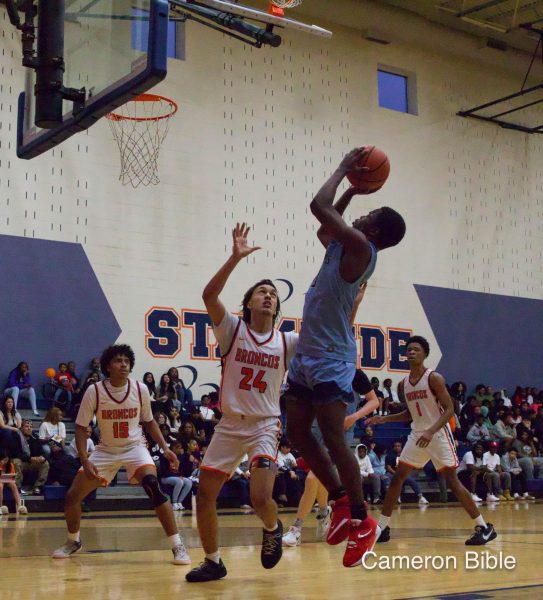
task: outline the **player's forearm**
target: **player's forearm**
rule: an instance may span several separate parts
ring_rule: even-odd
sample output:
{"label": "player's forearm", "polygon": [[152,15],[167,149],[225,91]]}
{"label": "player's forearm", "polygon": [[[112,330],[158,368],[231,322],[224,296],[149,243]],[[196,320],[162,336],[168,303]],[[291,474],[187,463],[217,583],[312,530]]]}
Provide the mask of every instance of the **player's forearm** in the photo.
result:
{"label": "player's forearm", "polygon": [[347,173],[343,168],[338,168],[324,184],[313,199],[310,205],[312,213],[321,221],[321,216],[325,215],[326,211],[334,210],[333,201],[339,185]]}
{"label": "player's forearm", "polygon": [[87,441],[86,428],[76,424],[75,436],[76,446],[79,459],[82,462],[88,459],[87,446]]}
{"label": "player's forearm", "polygon": [[454,410],[453,410],[452,406],[445,410],[445,411],[429,430],[433,434],[434,434],[448,423],[454,414]]}
{"label": "player's forearm", "polygon": [[[351,187],[346,190],[342,195],[338,201],[333,204],[333,208],[342,216],[355,194],[355,190]],[[317,233],[317,235],[328,233],[324,225],[321,225]],[[335,195],[335,189],[333,193]]]}
{"label": "player's forearm", "polygon": [[379,408],[379,402],[374,392],[373,393],[374,397],[367,400],[366,404],[353,414],[347,416],[344,423],[347,430],[358,420],[372,413]]}
{"label": "player's forearm", "polygon": [[145,431],[150,435],[154,442],[158,444],[162,450],[170,449],[162,434],[160,430],[157,422],[153,419],[152,421],[147,422],[143,424]]}
{"label": "player's forearm", "polygon": [[387,416],[382,418],[382,423],[391,422],[408,422],[412,420],[411,414],[410,414],[409,410],[404,410],[402,412]]}
{"label": "player's forearm", "polygon": [[231,255],[228,259],[211,279],[205,287],[202,296],[204,302],[218,297],[222,291],[231,274],[241,260]]}

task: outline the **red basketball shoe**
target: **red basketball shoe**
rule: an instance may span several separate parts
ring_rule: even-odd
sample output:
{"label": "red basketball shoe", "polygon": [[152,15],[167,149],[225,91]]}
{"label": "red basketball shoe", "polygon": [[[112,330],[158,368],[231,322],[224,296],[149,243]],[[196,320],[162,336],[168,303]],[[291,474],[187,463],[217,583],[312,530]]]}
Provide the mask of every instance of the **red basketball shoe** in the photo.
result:
{"label": "red basketball shoe", "polygon": [[332,513],[331,520],[326,539],[327,543],[331,545],[337,545],[346,539],[349,534],[349,525],[351,518],[350,503],[347,495],[344,495],[337,500],[331,503],[332,509]]}
{"label": "red basketball shoe", "polygon": [[348,529],[349,538],[343,560],[344,567],[352,567],[360,565],[364,554],[372,551],[376,542],[378,530],[378,526],[376,521],[369,516],[363,521],[350,521]]}

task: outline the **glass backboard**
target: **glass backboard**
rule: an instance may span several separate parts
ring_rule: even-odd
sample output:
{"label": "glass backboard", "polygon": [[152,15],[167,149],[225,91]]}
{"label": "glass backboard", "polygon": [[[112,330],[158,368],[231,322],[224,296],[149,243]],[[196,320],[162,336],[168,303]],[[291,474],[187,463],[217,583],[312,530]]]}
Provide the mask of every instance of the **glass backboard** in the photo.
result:
{"label": "glass backboard", "polygon": [[85,88],[85,104],[74,111],[74,104],[68,100],[63,102],[63,122],[55,129],[41,129],[34,124],[34,97],[35,71],[28,69],[25,91],[19,99],[18,136],[18,157],[31,159],[57,145],[72,135],[89,127],[102,117],[135,96],[148,90],[165,77],[167,68],[168,18],[168,0],[66,0],[64,24],[64,59],[65,63],[64,86],[78,89]]}

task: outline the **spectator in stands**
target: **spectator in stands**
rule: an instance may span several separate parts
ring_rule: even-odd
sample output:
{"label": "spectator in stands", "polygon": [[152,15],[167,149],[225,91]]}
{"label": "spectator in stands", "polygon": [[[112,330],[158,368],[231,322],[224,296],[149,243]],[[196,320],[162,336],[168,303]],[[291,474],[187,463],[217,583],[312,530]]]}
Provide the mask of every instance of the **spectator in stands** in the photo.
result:
{"label": "spectator in stands", "polygon": [[533,423],[533,427],[534,435],[537,439],[540,445],[540,449],[543,444],[543,405],[538,408],[537,414],[535,418]]}
{"label": "spectator in stands", "polygon": [[515,425],[515,427],[522,422],[522,410],[520,406],[515,406],[514,408],[513,406],[512,423],[514,427]]}
{"label": "spectator in stands", "polygon": [[364,431],[364,435],[360,437],[360,443],[365,445],[369,452],[373,450],[376,444],[376,441],[374,436],[374,432],[372,426],[366,426]]}
{"label": "spectator in stands", "polygon": [[380,497],[380,493],[381,481],[379,477],[375,476],[371,461],[367,453],[367,446],[364,444],[358,444],[355,449],[355,455],[359,465],[362,482],[362,486],[366,483],[370,485],[372,490],[372,499]]}
{"label": "spectator in stands", "polygon": [[216,411],[217,416],[220,416],[220,397],[218,392],[214,391],[209,393],[209,397],[210,399],[209,406],[212,410]]}
{"label": "spectator in stands", "polygon": [[185,387],[183,380],[179,378],[178,371],[176,367],[171,367],[168,372],[169,377],[176,392],[177,398],[180,404],[178,407],[182,415],[184,413],[188,415],[191,411],[194,404],[191,390]]}
{"label": "spectator in stands", "polygon": [[480,406],[484,400],[488,400],[492,405],[493,401],[493,395],[488,393],[487,386],[483,384],[478,384],[475,389],[475,396]]}
{"label": "spectator in stands", "polygon": [[386,447],[382,444],[376,443],[370,451],[368,455],[375,475],[379,480],[380,486],[380,495],[373,498],[373,504],[377,504],[381,502],[381,498],[385,495],[389,485],[389,480],[387,476],[386,465]]}
{"label": "spectator in stands", "polygon": [[379,403],[379,407],[378,414],[381,415],[383,414],[383,408],[384,396],[383,392],[379,389],[380,383],[379,379],[376,377],[372,377],[370,381],[374,391],[377,396]]}
{"label": "spectator in stands", "polygon": [[[182,441],[187,443],[190,438],[195,438],[200,444],[207,440],[205,428],[205,422],[200,412],[198,407],[194,407],[188,421],[184,422],[181,432],[183,436]],[[190,429],[187,426],[187,424],[193,425]]]}
{"label": "spectator in stands", "polygon": [[188,455],[188,460],[192,463],[193,471],[199,468],[201,460],[201,456],[198,443],[196,439],[192,439],[188,442],[186,451]]}
{"label": "spectator in stands", "polygon": [[460,411],[466,402],[466,385],[463,381],[458,381],[453,383],[450,390],[450,395],[452,399],[456,402]]}
{"label": "spectator in stands", "polygon": [[[396,471],[403,446],[401,440],[396,440],[393,444],[392,450],[386,457],[385,463],[386,473],[388,480],[387,488],[389,486]],[[419,505],[425,505],[429,504],[428,500],[422,494],[419,484],[411,474],[405,480],[401,490],[403,491],[407,485],[411,488],[417,497]],[[401,494],[398,499],[398,503],[401,503]]]}
{"label": "spectator in stands", "polygon": [[54,379],[57,386],[58,386],[53,398],[53,405],[62,404],[64,409],[63,411],[65,415],[69,414],[72,401],[72,393],[75,391],[72,383],[72,378],[69,372],[67,363],[61,362],[58,366],[58,371],[55,375]]}
{"label": "spectator in stands", "polygon": [[34,415],[39,416],[37,409],[35,389],[32,387],[28,364],[25,362],[20,362],[15,369],[10,372],[4,394],[6,396],[8,395],[12,397],[14,401],[15,408],[17,408],[19,395],[23,398],[27,398],[29,401]]}
{"label": "spectator in stands", "polygon": [[63,451],[63,444],[52,439],[49,443],[51,450],[51,455],[49,460],[50,464],[50,468],[47,482],[50,485],[63,485],[69,487],[75,478],[80,466],[77,460]]}
{"label": "spectator in stands", "polygon": [[206,439],[210,439],[213,433],[215,426],[218,422],[215,412],[209,407],[210,400],[208,395],[204,395],[201,399],[201,405],[199,409],[203,419],[202,427],[206,434]]}
{"label": "spectator in stands", "polygon": [[502,443],[505,450],[509,449],[516,438],[516,430],[513,423],[513,415],[507,412],[504,416],[498,419],[494,427],[494,432],[496,439]]}
{"label": "spectator in stands", "polygon": [[481,414],[476,417],[476,422],[470,429],[467,434],[467,440],[470,444],[474,444],[481,441],[490,441],[490,433],[487,427],[484,422],[485,420],[482,414]]}
{"label": "spectator in stands", "polygon": [[171,433],[170,427],[168,423],[165,423],[158,426],[167,444],[170,445],[173,443],[178,441],[176,437],[174,437]]}
{"label": "spectator in stands", "polygon": [[71,378],[74,396],[79,400],[81,391],[81,379],[77,376],[76,371],[76,363],[73,361],[68,361],[68,372]]}
{"label": "spectator in stands", "polygon": [[288,506],[298,506],[300,495],[297,483],[298,477],[296,471],[297,463],[295,458],[291,451],[291,444],[285,437],[280,441],[277,459],[277,471],[274,485],[273,496],[279,507]]}
{"label": "spectator in stands", "polygon": [[229,480],[229,484],[237,490],[240,502],[240,508],[248,510],[251,509],[250,500],[250,485],[249,483],[251,475],[249,464],[248,456],[246,453]]}
{"label": "spectator in stands", "polygon": [[60,409],[56,407],[52,407],[47,413],[39,429],[39,437],[44,445],[45,454],[48,458],[51,454],[51,449],[48,443],[52,440],[60,444],[63,449],[66,438],[66,429],[64,424],[62,421],[62,413]]}
{"label": "spectator in stands", "polygon": [[80,394],[81,398],[83,397],[88,387],[97,383],[101,380],[98,374],[94,372],[92,372],[85,378]]}
{"label": "spectator in stands", "polygon": [[3,502],[3,497],[4,485],[10,489],[14,499],[17,513],[22,514],[27,514],[28,511],[20,497],[15,480],[16,476],[15,467],[11,459],[3,448],[0,448],[0,514],[8,514],[9,511],[7,506]]}
{"label": "spectator in stands", "polygon": [[458,468],[458,474],[459,478],[465,487],[470,491],[472,498],[477,504],[483,501],[476,493],[478,480],[484,481],[484,476],[488,469],[483,464],[484,447],[481,443],[476,443],[472,451],[466,451]]}
{"label": "spectator in stands", "polygon": [[172,433],[178,433],[182,426],[182,422],[180,416],[179,410],[173,406],[170,410],[168,417],[170,428]]}
{"label": "spectator in stands", "polygon": [[511,478],[510,473],[504,471],[501,466],[501,460],[498,451],[499,444],[496,442],[489,443],[489,450],[483,454],[483,464],[487,469],[484,478],[488,491],[486,500],[492,502],[511,500],[514,498],[510,495],[511,483]]}
{"label": "spectator in stands", "polygon": [[86,381],[90,374],[95,374],[98,376],[98,382],[105,378],[101,370],[100,361],[100,357],[95,357],[90,361],[89,365],[89,369],[81,379],[84,381]]}
{"label": "spectator in stands", "polygon": [[501,457],[501,465],[503,470],[511,476],[511,487],[513,494],[513,499],[517,499],[521,498],[527,500],[532,500],[536,499],[526,491],[526,479],[517,457],[517,452],[513,449],[511,449]]}
{"label": "spectator in stands", "polygon": [[537,475],[537,479],[543,479],[543,457],[539,457],[535,455],[533,445],[527,432],[523,432],[521,439],[515,439],[511,445],[512,449],[516,450],[519,463],[527,480],[531,480]]}
{"label": "spectator in stands", "polygon": [[506,389],[502,389],[500,393],[502,401],[502,405],[507,409],[511,408],[512,406],[512,402],[510,398],[508,397],[508,393]]}
{"label": "spectator in stands", "polygon": [[[173,490],[171,496],[172,507],[174,511],[183,511],[183,502],[187,496],[191,493],[193,485],[192,480],[184,476],[178,471],[172,471],[169,463],[163,455],[160,455],[159,471],[161,484],[165,485],[172,486]],[[181,465],[182,460],[185,453],[181,442],[174,440],[170,445],[170,449],[175,453],[179,460]]]}
{"label": "spectator in stands", "polygon": [[[86,436],[87,454],[90,455],[95,449],[95,445],[92,439],[93,428],[89,425],[86,429]],[[78,451],[77,449],[75,436],[70,443],[66,450],[69,455],[76,459],[79,459]]]}
{"label": "spectator in stands", "polygon": [[166,414],[166,413],[161,410],[159,411],[158,411],[154,414],[154,418],[158,424],[159,426],[167,424],[169,424],[169,420],[167,415]]}
{"label": "spectator in stands", "polygon": [[148,388],[151,399],[151,401],[155,401],[157,392],[155,379],[153,373],[149,372],[146,372],[143,377],[143,382]]}
{"label": "spectator in stands", "polygon": [[465,403],[460,411],[460,423],[462,430],[467,432],[475,421],[475,408],[481,406],[477,399],[474,395],[469,395]]}
{"label": "spectator in stands", "polygon": [[19,413],[15,407],[14,399],[9,395],[3,398],[0,410],[0,429],[3,428],[9,429],[16,432],[20,429],[22,423],[22,419]]}
{"label": "spectator in stands", "polygon": [[43,442],[32,432],[32,422],[29,420],[23,420],[21,428],[21,448],[18,457],[13,459],[16,475],[16,483],[18,488],[22,489],[22,493],[31,493],[23,489],[24,482],[24,478],[27,473],[34,473],[37,475],[32,488],[33,494],[38,495],[42,493],[42,488],[47,479],[49,470],[49,464],[43,452]]}
{"label": "spectator in stands", "polygon": [[[392,384],[392,379],[388,378],[383,381],[383,409],[387,415],[390,412],[398,412],[393,408],[398,408],[401,403],[398,396],[397,392],[393,389]],[[397,407],[393,407],[394,404]]]}
{"label": "spectator in stands", "polygon": [[159,387],[156,396],[156,402],[161,406],[163,411],[167,414],[172,406],[174,406],[179,409],[182,408],[177,398],[177,393],[168,374],[164,373],[161,377]]}

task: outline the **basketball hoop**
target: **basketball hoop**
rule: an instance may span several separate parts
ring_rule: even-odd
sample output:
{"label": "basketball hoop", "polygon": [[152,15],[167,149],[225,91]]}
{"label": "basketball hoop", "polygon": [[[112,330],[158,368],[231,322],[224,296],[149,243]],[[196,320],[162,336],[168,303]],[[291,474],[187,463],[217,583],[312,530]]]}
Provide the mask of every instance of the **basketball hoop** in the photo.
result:
{"label": "basketball hoop", "polygon": [[270,0],[268,13],[275,16],[284,17],[284,8],[292,8],[302,3],[302,0]]}
{"label": "basketball hoop", "polygon": [[174,101],[162,96],[151,94],[141,94],[117,109],[117,111],[106,115],[116,142],[120,150],[121,166],[121,172],[119,178],[123,185],[130,183],[135,188],[141,184],[146,185],[159,183],[158,170],[158,157],[160,148],[168,132],[170,118],[177,112],[178,106]]}

